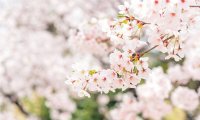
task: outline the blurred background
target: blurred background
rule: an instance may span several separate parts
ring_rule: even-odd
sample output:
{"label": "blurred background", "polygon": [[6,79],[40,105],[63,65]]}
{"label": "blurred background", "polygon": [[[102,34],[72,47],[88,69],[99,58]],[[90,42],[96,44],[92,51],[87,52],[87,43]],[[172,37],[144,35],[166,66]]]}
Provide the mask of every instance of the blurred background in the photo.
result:
{"label": "blurred background", "polygon": [[90,20],[93,18],[101,18],[114,16],[117,11],[117,7],[121,1],[111,0],[31,0],[0,0],[0,120],[35,120],[39,119],[44,120],[62,120],[77,119],[75,120],[103,119],[99,112],[97,102],[95,101],[96,97],[92,99],[86,99],[79,101],[73,92],[70,92],[64,82],[65,81],[73,63],[79,61],[81,61],[88,66],[92,66],[89,64],[96,64],[94,58],[89,54],[85,56],[80,51],[73,52],[72,49],[76,48],[75,43],[77,42],[72,43],[68,41],[72,30],[76,30],[81,24]]}

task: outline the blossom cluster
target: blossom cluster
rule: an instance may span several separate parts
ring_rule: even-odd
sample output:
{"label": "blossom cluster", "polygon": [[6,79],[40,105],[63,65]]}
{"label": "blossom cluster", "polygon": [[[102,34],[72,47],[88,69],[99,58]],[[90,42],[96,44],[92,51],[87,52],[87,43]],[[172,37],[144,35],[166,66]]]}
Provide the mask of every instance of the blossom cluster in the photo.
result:
{"label": "blossom cluster", "polygon": [[96,70],[94,69],[90,70],[86,70],[74,71],[70,77],[66,82],[68,84],[72,85],[79,93],[84,95],[89,96],[88,91],[96,91],[108,93],[110,91],[115,91],[115,89],[120,89],[124,90],[128,88],[133,88],[139,83],[141,79],[145,79],[148,75],[149,70],[148,65],[148,59],[147,57],[143,57],[142,54],[141,54],[134,52],[134,49],[128,49],[128,47],[124,47],[124,51],[122,52],[118,51],[120,50],[116,50],[112,53],[111,53],[109,58],[110,60],[110,69],[102,69]]}
{"label": "blossom cluster", "polygon": [[[75,73],[70,76],[66,82],[76,89],[79,93],[83,93],[89,97],[88,91],[95,91],[104,92],[113,91],[118,88],[120,88],[123,90],[129,88],[134,88],[139,83],[141,79],[148,79],[149,74],[151,71],[148,66],[148,59],[145,55],[154,49],[163,53],[167,53],[166,59],[174,58],[176,61],[180,61],[189,52],[186,52],[187,46],[194,38],[190,33],[197,34],[200,14],[199,9],[196,9],[190,6],[193,5],[198,5],[200,1],[196,0],[187,1],[177,0],[172,1],[168,0],[159,1],[157,0],[137,0],[135,1],[125,2],[124,5],[120,5],[119,8],[118,18],[113,21],[111,20],[100,20],[100,24],[103,26],[102,30],[107,33],[107,36],[111,39],[108,41],[113,43],[111,46],[115,48],[109,56],[109,61],[110,69],[94,69],[74,71]],[[79,40],[86,39],[79,37]],[[147,46],[149,49],[145,51],[145,49]],[[102,50],[105,49],[101,45]],[[85,32],[85,37],[87,34]]]}
{"label": "blossom cluster", "polygon": [[138,37],[141,39],[142,36],[147,36],[147,42],[152,45],[158,45],[157,50],[168,54],[167,59],[171,58],[171,57],[178,61],[184,56],[183,51],[183,44],[187,37],[187,32],[191,30],[199,21],[199,14],[196,9],[192,9],[189,5],[195,5],[200,2],[195,0],[188,1],[176,0],[172,1],[168,0],[164,0],[160,1],[156,0],[135,0],[137,1],[126,2],[122,5],[119,6],[120,11],[118,15],[118,18],[109,25],[104,28],[115,44],[123,44],[125,41],[135,39],[133,38]]}
{"label": "blossom cluster", "polygon": [[71,32],[70,36],[68,40],[68,45],[72,52],[75,53],[87,54],[91,54],[97,57],[104,57],[108,55],[114,48],[114,47],[111,42],[109,37],[106,36],[106,32],[105,34],[101,29],[101,27],[97,19],[95,17],[88,22],[84,23],[77,27],[79,28],[77,29],[69,31]]}

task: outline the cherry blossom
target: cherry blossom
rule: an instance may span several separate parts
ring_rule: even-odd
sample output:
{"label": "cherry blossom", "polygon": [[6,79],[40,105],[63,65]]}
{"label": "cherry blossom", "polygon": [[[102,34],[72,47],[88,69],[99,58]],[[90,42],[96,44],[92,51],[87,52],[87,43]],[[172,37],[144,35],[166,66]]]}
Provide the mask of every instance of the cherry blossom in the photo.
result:
{"label": "cherry blossom", "polygon": [[[161,1],[137,0],[133,2],[126,2],[122,5],[119,6],[120,11],[117,19],[110,24],[110,29],[107,30],[108,36],[110,36],[112,41],[117,44],[124,44],[125,41],[134,39],[134,37],[141,37],[145,32],[148,37],[148,43],[154,45],[158,45],[157,50],[164,52],[162,53],[167,53],[166,59],[173,58],[177,61],[181,60],[184,56],[183,47],[184,49],[184,42],[187,38],[186,32],[190,29],[189,28],[194,26],[197,21],[196,18],[200,15],[195,13],[194,9],[190,9],[190,5],[197,5],[198,1],[193,0],[189,1],[183,1],[179,0],[171,1]],[[194,24],[190,24],[192,19]]]}
{"label": "cherry blossom", "polygon": [[117,50],[114,51],[114,52],[110,54],[110,57],[111,69],[103,70],[99,70],[99,71],[94,69],[90,70],[80,70],[80,72],[76,71],[71,75],[65,83],[70,84],[77,90],[75,91],[80,90],[80,94],[81,93],[88,96],[87,90],[92,91],[98,91],[107,93],[110,91],[115,91],[115,89],[120,88],[124,90],[128,88],[133,88],[139,83],[142,78],[146,78],[148,75],[149,70],[147,60],[148,62],[148,58],[144,57],[141,57],[140,54],[135,53],[129,50],[127,51],[121,52]]}
{"label": "cherry blossom", "polygon": [[[57,120],[68,120],[80,115],[80,107],[82,113],[92,113],[99,114],[101,119],[116,120],[141,120],[145,119],[160,120],[170,117],[177,117],[176,110],[181,113],[183,118],[199,119],[200,75],[200,41],[199,37],[200,33],[200,0],[129,0],[125,1],[119,0],[115,1],[111,0],[104,1],[100,0],[90,0],[86,1],[80,0],[36,0],[32,1],[26,0],[0,0],[0,84],[0,109],[1,107],[0,119],[10,120],[19,119],[36,120],[43,119],[37,114],[27,109],[23,99],[34,101],[33,108],[41,104],[47,109],[48,115],[48,119]],[[81,107],[77,100],[84,103],[89,101],[89,110]],[[43,101],[40,103],[34,102],[41,98]],[[38,111],[42,110],[37,108]]]}

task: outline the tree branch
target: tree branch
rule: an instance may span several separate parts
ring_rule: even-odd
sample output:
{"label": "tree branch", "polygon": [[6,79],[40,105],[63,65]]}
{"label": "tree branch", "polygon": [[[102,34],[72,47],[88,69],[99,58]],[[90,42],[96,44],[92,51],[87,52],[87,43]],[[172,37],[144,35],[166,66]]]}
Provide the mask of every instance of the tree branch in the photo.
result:
{"label": "tree branch", "polygon": [[200,8],[200,5],[190,5],[190,7],[195,8]]}
{"label": "tree branch", "polygon": [[0,91],[4,97],[8,98],[10,102],[16,105],[17,107],[21,112],[22,113],[26,116],[29,116],[29,114],[23,107],[20,103],[17,97],[13,94],[8,94],[4,93],[2,90]]}
{"label": "tree branch", "polygon": [[146,51],[142,53],[141,53],[140,57],[144,55],[154,49],[160,45],[156,45]]}

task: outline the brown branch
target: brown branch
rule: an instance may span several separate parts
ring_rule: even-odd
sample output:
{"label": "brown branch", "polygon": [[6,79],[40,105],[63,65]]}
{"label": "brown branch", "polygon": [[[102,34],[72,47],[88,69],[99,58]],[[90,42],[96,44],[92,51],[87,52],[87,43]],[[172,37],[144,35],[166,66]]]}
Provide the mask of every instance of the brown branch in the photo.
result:
{"label": "brown branch", "polygon": [[190,5],[190,7],[195,8],[200,8],[200,5]]}
{"label": "brown branch", "polygon": [[[154,49],[158,47],[160,45],[156,45],[146,51],[140,54],[140,57],[144,55]],[[170,36],[167,38],[162,41],[167,41],[175,37],[175,35],[171,35],[173,36]]]}
{"label": "brown branch", "polygon": [[163,42],[167,41],[175,37],[175,35],[173,35],[163,40]]}
{"label": "brown branch", "polygon": [[13,94],[7,94],[3,92],[1,91],[3,90],[0,91],[3,96],[9,99],[9,101],[17,106],[17,107],[21,112],[23,114],[26,116],[29,116],[29,114],[23,107],[20,103],[17,97]]}
{"label": "brown branch", "polygon": [[140,58],[141,57],[152,50],[159,46],[160,45],[156,45],[146,51],[140,54]]}
{"label": "brown branch", "polygon": [[[24,113],[25,116],[29,116],[29,114],[23,107],[20,103],[19,100],[16,95],[12,94],[10,94],[4,93],[2,89],[0,89],[0,94],[1,94],[5,97],[9,99],[10,102],[16,105],[23,115]],[[5,70],[3,74],[7,79],[9,81],[13,80],[12,79],[8,74],[8,72],[6,68],[4,63],[7,61],[4,61],[0,63],[4,68],[4,70]]]}

